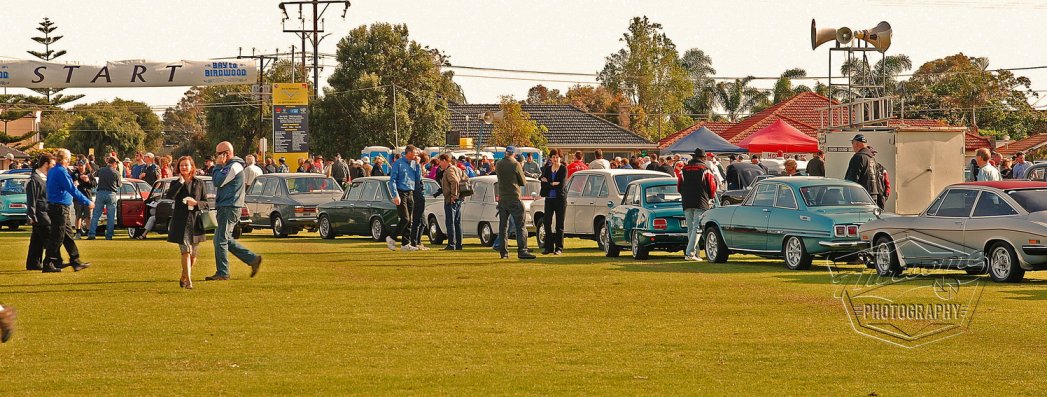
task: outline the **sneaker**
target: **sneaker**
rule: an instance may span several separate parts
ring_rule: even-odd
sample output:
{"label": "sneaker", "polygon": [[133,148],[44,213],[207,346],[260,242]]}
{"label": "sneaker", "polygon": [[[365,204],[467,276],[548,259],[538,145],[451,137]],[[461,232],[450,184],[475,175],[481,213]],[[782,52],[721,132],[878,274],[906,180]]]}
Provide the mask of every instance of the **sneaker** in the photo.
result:
{"label": "sneaker", "polygon": [[227,276],[221,276],[216,274],[216,275],[209,276],[205,277],[206,282],[207,281],[221,281],[227,280],[231,279]]}
{"label": "sneaker", "polygon": [[536,256],[527,251],[523,251],[518,253],[518,258],[521,259],[536,259]]}
{"label": "sneaker", "polygon": [[94,236],[88,235],[87,240],[95,240],[96,238],[96,236]]}
{"label": "sneaker", "polygon": [[420,249],[416,247],[411,245],[405,245],[401,247],[401,251],[416,251]]}
{"label": "sneaker", "polygon": [[91,263],[71,263],[70,265],[76,273],[77,272],[83,270],[89,267]]}
{"label": "sneaker", "polygon": [[390,237],[386,237],[386,243],[389,250],[395,251],[396,249],[396,241]]}
{"label": "sneaker", "polygon": [[260,266],[262,262],[262,257],[261,255],[257,255],[255,261],[248,265],[252,268],[251,269],[250,277],[255,277],[259,271]]}
{"label": "sneaker", "polygon": [[689,255],[684,258],[687,261],[699,261],[701,260],[697,257],[692,255]]}
{"label": "sneaker", "polygon": [[14,330],[14,322],[16,315],[14,308],[10,307],[0,307],[0,342],[5,343],[9,340]]}
{"label": "sneaker", "polygon": [[562,255],[562,250],[558,249],[553,252],[553,255]]}
{"label": "sneaker", "polygon": [[418,244],[419,245],[415,246],[417,249],[418,250],[423,251],[427,251],[430,249],[422,244]]}
{"label": "sneaker", "polygon": [[455,247],[451,246],[446,246],[442,249],[444,250],[451,251],[455,250]]}

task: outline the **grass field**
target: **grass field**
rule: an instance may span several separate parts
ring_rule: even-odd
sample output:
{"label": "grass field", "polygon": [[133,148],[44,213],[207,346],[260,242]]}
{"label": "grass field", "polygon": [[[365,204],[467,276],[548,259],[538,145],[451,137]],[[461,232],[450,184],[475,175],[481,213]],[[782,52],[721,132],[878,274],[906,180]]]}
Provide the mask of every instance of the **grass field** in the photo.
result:
{"label": "grass field", "polygon": [[233,263],[233,281],[206,282],[201,279],[214,272],[213,251],[207,242],[194,275],[196,290],[180,290],[177,247],[158,236],[149,240],[79,241],[83,257],[94,265],[80,273],[42,274],[23,270],[28,232],[0,232],[0,302],[19,308],[19,329],[11,342],[0,346],[0,396],[109,395],[332,395],[355,394],[476,395],[496,394],[697,395],[1044,395],[1047,391],[1047,273],[1030,273],[1025,284],[986,286],[969,333],[915,349],[900,348],[854,333],[822,261],[812,271],[786,271],[778,261],[736,256],[727,265],[685,262],[675,254],[656,253],[647,261],[604,257],[590,241],[570,240],[566,255],[525,262],[498,260],[495,253],[472,242],[464,252],[390,252],[381,244],[356,237],[324,241],[311,234],[277,241],[263,232],[245,236],[244,243],[266,257],[259,277],[248,279],[248,266]]}

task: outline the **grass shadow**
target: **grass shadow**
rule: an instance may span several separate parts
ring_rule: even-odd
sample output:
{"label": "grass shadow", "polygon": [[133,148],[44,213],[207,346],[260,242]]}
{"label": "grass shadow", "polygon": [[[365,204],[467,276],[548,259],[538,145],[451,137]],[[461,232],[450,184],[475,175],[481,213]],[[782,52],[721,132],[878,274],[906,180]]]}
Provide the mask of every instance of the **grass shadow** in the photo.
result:
{"label": "grass shadow", "polygon": [[1027,290],[1025,291],[1004,291],[1009,294],[1011,294],[1014,296],[1007,296],[1006,299],[1017,300],[1026,300],[1030,301],[1041,300],[1047,300],[1047,290]]}
{"label": "grass shadow", "polygon": [[77,285],[100,285],[123,284],[143,284],[162,283],[166,283],[170,281],[169,279],[164,279],[162,280],[135,280],[113,281],[76,282],[49,282],[34,284],[12,284],[4,285],[5,288],[12,287],[30,287],[53,286],[61,286],[66,285],[70,286]]}

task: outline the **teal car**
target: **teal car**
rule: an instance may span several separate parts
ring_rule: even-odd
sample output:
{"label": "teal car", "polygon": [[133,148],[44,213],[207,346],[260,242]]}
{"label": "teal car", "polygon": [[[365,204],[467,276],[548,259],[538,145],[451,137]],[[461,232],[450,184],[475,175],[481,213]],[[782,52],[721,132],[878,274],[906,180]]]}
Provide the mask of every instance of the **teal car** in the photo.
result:
{"label": "teal car", "polygon": [[26,173],[19,174],[6,174],[0,175],[0,226],[5,226],[12,230],[16,230],[27,222],[26,187],[30,178],[30,174]]}
{"label": "teal car", "polygon": [[623,245],[631,248],[633,259],[647,259],[651,250],[674,252],[683,250],[687,242],[687,233],[681,195],[678,191],[677,178],[666,177],[637,180],[630,183],[627,187],[621,203],[616,205],[612,202],[607,202],[610,208],[603,233],[601,237],[606,257],[618,257]]}
{"label": "teal car", "polygon": [[820,177],[773,177],[758,182],[739,205],[712,208],[704,213],[700,222],[704,237],[707,259],[714,263],[725,263],[731,253],[744,253],[773,258],[783,258],[787,269],[801,270],[810,268],[814,257],[849,260],[858,259],[859,253],[869,244],[860,240],[858,230],[860,225],[879,216],[880,211],[864,188],[854,182]]}

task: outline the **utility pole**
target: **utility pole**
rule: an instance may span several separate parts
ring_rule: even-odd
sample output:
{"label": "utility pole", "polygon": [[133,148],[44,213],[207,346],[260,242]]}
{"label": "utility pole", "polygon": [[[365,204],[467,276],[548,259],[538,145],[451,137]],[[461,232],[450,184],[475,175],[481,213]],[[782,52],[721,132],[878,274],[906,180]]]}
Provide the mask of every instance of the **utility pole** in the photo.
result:
{"label": "utility pole", "polygon": [[[237,59],[244,59],[248,58],[256,60],[259,66],[257,89],[252,90],[252,100],[258,100],[258,133],[255,135],[262,135],[265,128],[264,117],[266,89],[264,74],[267,65],[276,61],[279,57],[261,54],[257,54],[253,47],[251,56],[242,55],[242,47],[241,54],[237,56]],[[250,153],[249,148],[245,148],[245,153]],[[279,49],[277,49],[275,55],[279,55]]]}
{"label": "utility pole", "polygon": [[394,148],[399,145],[398,127],[397,116],[397,105],[396,84],[391,85],[392,90],[393,106],[393,113],[392,111],[394,126]]}
{"label": "utility pole", "polygon": [[[302,27],[298,29],[289,29],[284,25],[283,32],[296,34],[302,39],[303,51],[303,67],[305,63],[305,43],[307,38],[312,47],[313,57],[313,97],[317,97],[319,90],[319,55],[318,50],[320,42],[329,35],[323,35],[323,15],[331,4],[344,4],[342,16],[343,20],[350,6],[350,1],[328,0],[298,0],[296,1],[286,1],[279,3],[279,7],[283,13],[283,23],[287,21],[289,17],[286,9],[288,5],[298,7],[299,17]],[[303,8],[311,8],[312,12],[311,16],[312,28],[307,30],[307,20],[303,14]]]}

